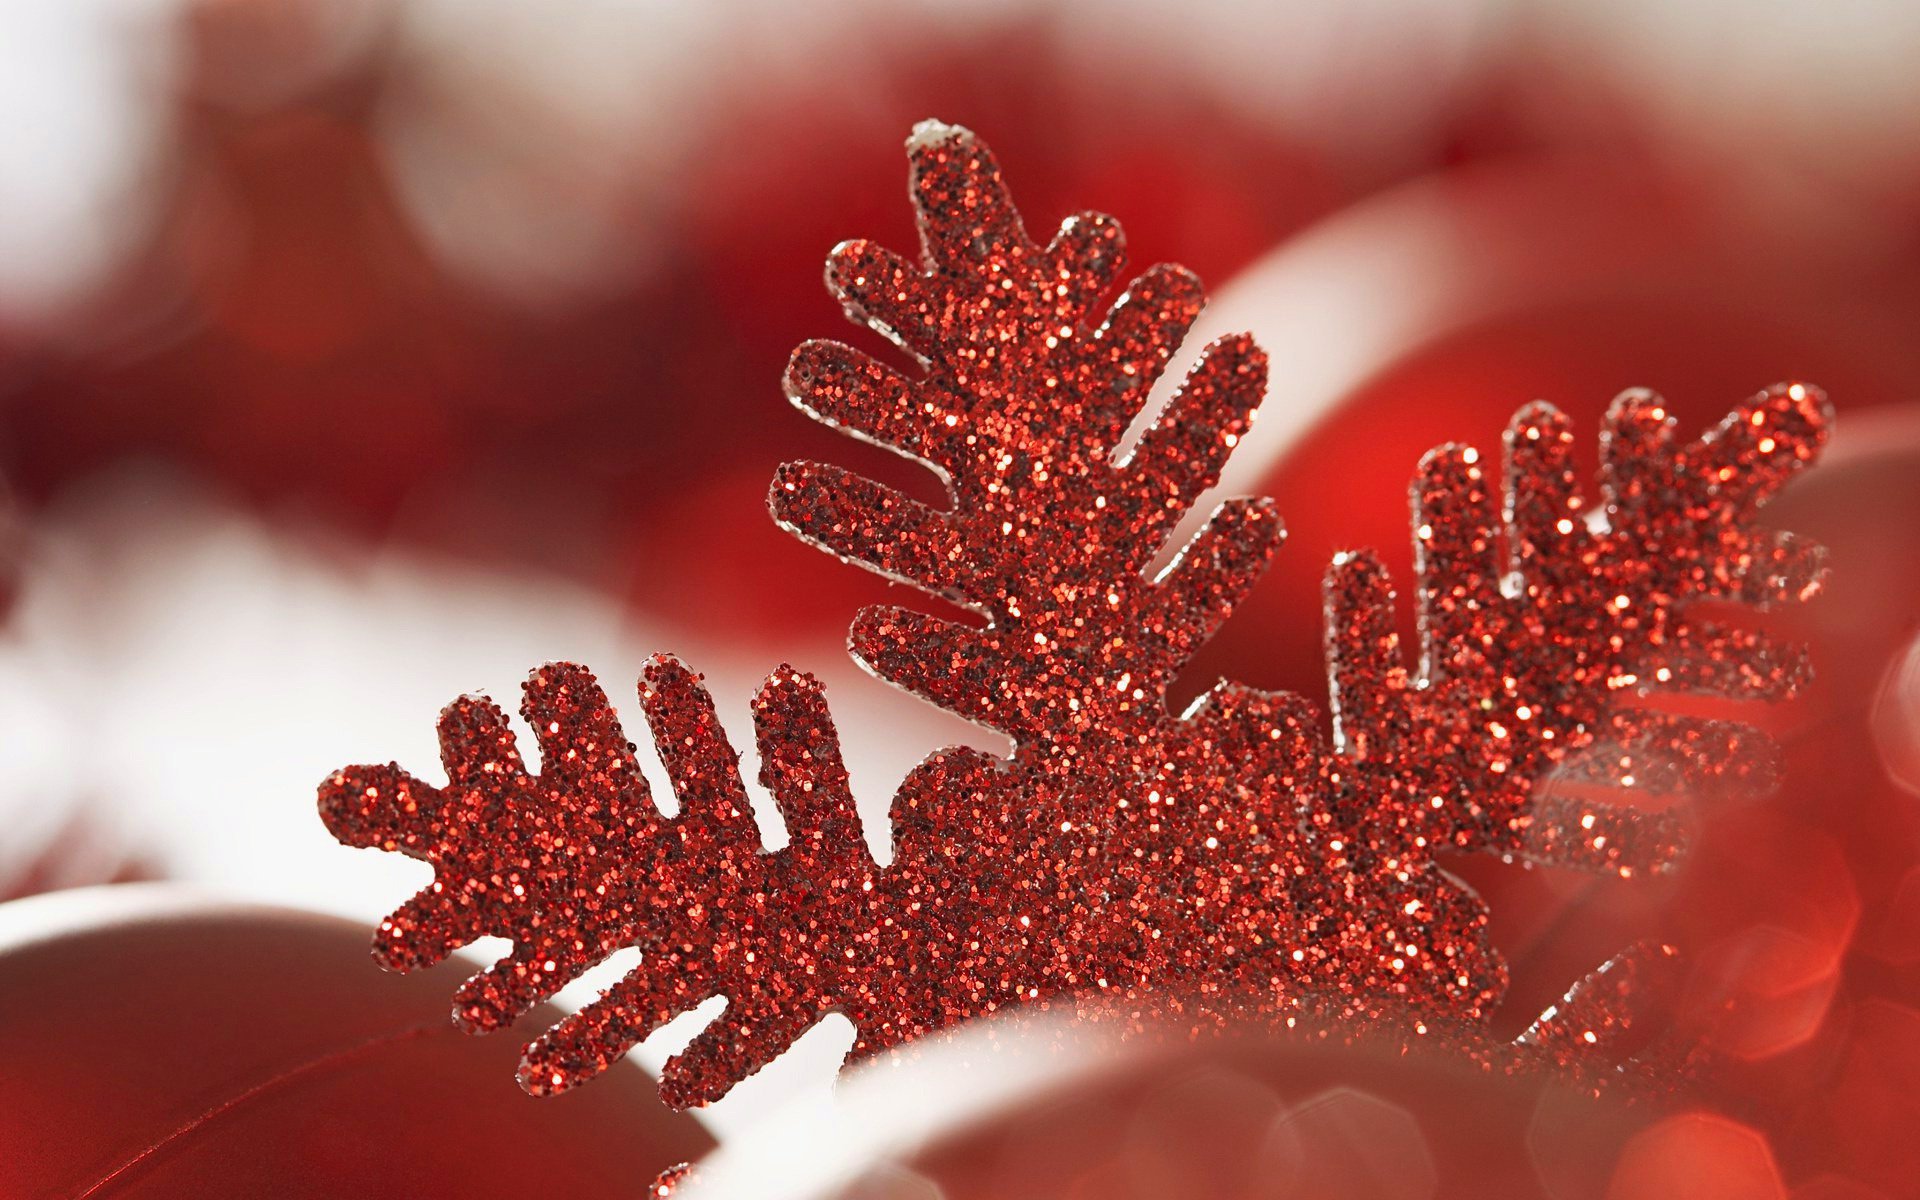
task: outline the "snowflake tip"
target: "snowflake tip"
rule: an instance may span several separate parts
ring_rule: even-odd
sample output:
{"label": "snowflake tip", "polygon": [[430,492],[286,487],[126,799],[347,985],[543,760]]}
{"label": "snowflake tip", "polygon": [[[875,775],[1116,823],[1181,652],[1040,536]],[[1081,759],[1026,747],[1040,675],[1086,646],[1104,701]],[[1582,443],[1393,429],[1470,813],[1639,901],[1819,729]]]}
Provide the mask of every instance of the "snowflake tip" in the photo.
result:
{"label": "snowflake tip", "polygon": [[927,118],[915,124],[906,142],[907,149],[911,153],[935,147],[944,143],[972,144],[977,138],[967,127],[947,123],[935,118]]}

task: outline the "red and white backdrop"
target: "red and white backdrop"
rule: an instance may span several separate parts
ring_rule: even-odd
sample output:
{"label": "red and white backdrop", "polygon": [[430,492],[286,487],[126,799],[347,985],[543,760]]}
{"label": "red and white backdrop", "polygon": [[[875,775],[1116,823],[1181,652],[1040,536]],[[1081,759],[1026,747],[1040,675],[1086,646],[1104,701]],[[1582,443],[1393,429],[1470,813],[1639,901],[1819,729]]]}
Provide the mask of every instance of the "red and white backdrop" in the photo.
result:
{"label": "red and white backdrop", "polygon": [[[1200,333],[1252,328],[1274,357],[1273,392],[1225,487],[1275,496],[1290,536],[1268,578],[1191,670],[1188,694],[1220,675],[1324,697],[1319,580],[1332,551],[1371,544],[1405,577],[1407,478],[1425,448],[1455,439],[1490,447],[1518,405],[1548,398],[1588,429],[1616,391],[1648,385],[1695,427],[1780,378],[1821,383],[1840,414],[1829,463],[1781,499],[1774,517],[1833,548],[1833,586],[1802,615],[1821,680],[1777,725],[1792,764],[1783,793],[1719,821],[1677,883],[1634,890],[1516,869],[1473,867],[1515,971],[1516,1009],[1534,1012],[1608,949],[1649,933],[1695,948],[1694,993],[1737,1013],[1726,1035],[1752,1105],[1786,1134],[1754,1153],[1747,1124],[1674,1127],[1621,1162],[1617,1195],[1692,1162],[1772,1196],[1900,1196],[1920,1171],[1904,1130],[1920,1117],[1920,258],[1920,9],[1895,4],[1395,3],[728,3],[28,0],[0,11],[0,438],[8,607],[0,638],[0,890],[152,878],[369,921],[423,881],[422,868],[337,847],[313,818],[312,786],[343,761],[432,761],[431,715],[462,690],[511,696],[528,667],[558,657],[590,662],[619,696],[652,650],[673,649],[706,671],[725,718],[741,731],[757,677],[785,658],[827,680],[868,826],[880,830],[895,781],[935,746],[984,736],[855,670],[841,647],[851,612],[889,589],[788,539],[765,516],[765,484],[782,459],[826,457],[923,489],[876,451],[853,450],[782,401],[778,379],[796,342],[841,331],[819,264],[843,237],[911,245],[899,142],[925,116],[966,123],[992,142],[1036,228],[1090,206],[1121,217],[1135,263],[1185,262],[1214,290]],[[833,1023],[698,1119],[726,1140],[753,1138],[781,1107],[821,1096],[850,1035]],[[1282,1067],[1256,1063],[1226,1082],[1268,1126],[1361,1119],[1287,1107]],[[1166,1145],[1179,1122],[1148,1095],[1130,1120]],[[1398,1101],[1418,1125],[1437,1086],[1425,1079]],[[679,1025],[640,1052],[657,1065]]]}

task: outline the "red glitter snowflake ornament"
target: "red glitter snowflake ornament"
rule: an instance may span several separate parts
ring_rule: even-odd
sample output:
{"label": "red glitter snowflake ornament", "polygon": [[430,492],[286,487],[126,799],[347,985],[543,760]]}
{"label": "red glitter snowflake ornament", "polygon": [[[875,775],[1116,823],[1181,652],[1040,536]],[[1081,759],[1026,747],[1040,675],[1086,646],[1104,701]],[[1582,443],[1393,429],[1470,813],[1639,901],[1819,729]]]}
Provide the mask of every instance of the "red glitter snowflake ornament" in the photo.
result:
{"label": "red glitter snowflake ornament", "polygon": [[[1246,336],[1214,342],[1136,446],[1122,438],[1201,305],[1200,284],[1181,268],[1154,267],[1107,305],[1124,260],[1119,226],[1098,214],[1071,218],[1045,247],[1030,241],[987,150],[966,130],[925,123],[908,144],[923,245],[918,263],[858,241],[833,252],[827,278],[851,314],[904,347],[919,366],[903,371],[830,341],[802,345],[787,371],[787,393],[813,416],[928,463],[948,483],[948,506],[933,508],[830,465],[788,464],[771,489],[775,518],[803,538],[971,611],[971,622],[886,606],[858,615],[851,650],[881,677],[1013,737],[1010,759],[963,748],[937,752],[904,780],[892,803],[893,859],[883,868],[869,855],[819,684],[783,666],[753,704],[761,773],[791,836],[781,851],[762,848],[732,748],[697,677],[670,657],[647,666],[640,701],[678,800],[678,816],[662,815],[605,696],[584,668],[557,664],[534,672],[522,708],[542,752],[539,773],[527,770],[503,713],[484,698],[456,701],[440,722],[447,786],[433,786],[390,766],[342,770],[321,786],[321,814],[339,839],[429,861],[435,882],[380,925],[375,957],[404,971],[490,934],[515,950],[457,994],[455,1021],[491,1031],[622,947],[643,954],[631,974],[527,1048],[520,1080],[533,1093],[561,1091],[601,1071],[663,1023],[717,994],[728,1007],[663,1073],[669,1104],[708,1103],[768,1062],[829,1011],[848,1016],[859,1057],[1007,1005],[1072,1004],[1103,1015],[1165,1011],[1402,1020],[1412,1029],[1472,1027],[1496,1005],[1506,979],[1480,899],[1434,863],[1441,848],[1631,873],[1666,868],[1680,843],[1670,815],[1604,800],[1617,790],[1700,796],[1766,784],[1766,745],[1748,728],[1652,710],[1642,698],[1667,690],[1778,699],[1806,676],[1801,654],[1743,626],[1695,618],[1697,601],[1765,606],[1811,593],[1820,552],[1753,523],[1754,509],[1818,452],[1830,421],[1822,396],[1798,384],[1763,392],[1698,441],[1680,443],[1655,398],[1625,395],[1608,416],[1597,495],[1576,489],[1567,422],[1545,405],[1522,411],[1508,433],[1503,480],[1467,448],[1441,448],[1423,462],[1414,490],[1420,647],[1403,657],[1385,573],[1369,555],[1342,555],[1328,577],[1331,730],[1304,700],[1223,683],[1184,715],[1167,711],[1166,687],[1259,577],[1282,532],[1266,500],[1228,500],[1165,570],[1146,573],[1247,430],[1265,387],[1266,359]],[[1521,1040],[1522,1052],[1618,1061],[1632,962],[1599,972]]]}

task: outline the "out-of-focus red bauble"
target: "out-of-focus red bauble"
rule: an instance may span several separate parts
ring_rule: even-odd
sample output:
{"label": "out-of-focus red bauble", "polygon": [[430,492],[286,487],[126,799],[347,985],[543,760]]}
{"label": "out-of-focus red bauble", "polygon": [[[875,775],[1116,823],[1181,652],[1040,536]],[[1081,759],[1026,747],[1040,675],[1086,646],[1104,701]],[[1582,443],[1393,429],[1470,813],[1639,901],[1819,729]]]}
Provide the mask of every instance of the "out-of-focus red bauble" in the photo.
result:
{"label": "out-of-focus red bauble", "polygon": [[[590,582],[667,621],[727,629],[739,640],[836,630],[884,586],[800,547],[766,519],[764,491],[780,461],[849,451],[780,398],[780,374],[794,345],[808,336],[850,336],[820,278],[827,252],[844,237],[869,236],[910,251],[913,235],[901,194],[901,135],[934,115],[980,122],[1024,181],[1020,198],[1043,232],[1087,206],[1123,214],[1141,267],[1174,256],[1219,279],[1274,240],[1338,205],[1346,190],[1328,156],[1252,116],[1224,109],[1176,73],[1144,89],[1128,71],[1070,72],[1059,51],[1023,24],[993,38],[931,36],[873,9],[859,26],[872,66],[806,71],[803,86],[762,57],[730,87],[681,95],[662,79],[648,107],[672,107],[703,151],[619,185],[629,134],[596,153],[562,150],[582,171],[551,173],[520,150],[520,124],[491,125],[484,66],[436,68],[384,44],[324,93],[271,105],[182,104],[182,154],[166,178],[150,244],[115,294],[156,328],[70,330],[85,352],[32,362],[0,396],[0,465],[32,509],[83,477],[130,457],[174,462],[270,513],[291,507],[368,539],[391,539],[513,570],[543,569]],[[414,212],[390,115],[439,95],[449,111],[418,148],[544,196],[556,208],[606,211],[617,233],[580,293],[540,301],[537,281],[493,295],[436,253],[432,216]],[[310,72],[299,27],[329,23],[305,3],[269,19],[196,12],[192,90],[226,96],[238,77],[269,88]],[[872,469],[934,488],[931,477],[876,450]],[[634,120],[640,153],[658,129]],[[770,568],[790,585],[764,587]]]}
{"label": "out-of-focus red bauble", "polygon": [[[1041,1097],[992,1121],[938,1140],[902,1164],[955,1200],[1251,1200],[1280,1195],[1297,1200],[1428,1200],[1439,1195],[1524,1197],[1549,1194],[1532,1161],[1528,1140],[1542,1105],[1540,1089],[1497,1076],[1347,1047],[1306,1047],[1249,1039],[1222,1046],[1202,1045]],[[1579,1160],[1604,1159],[1623,1139],[1620,1111],[1608,1108],[1587,1123],[1563,1123],[1552,1134],[1575,1136]],[[1554,1163],[1567,1146],[1547,1150]]]}
{"label": "out-of-focus red bauble", "polygon": [[645,1072],[623,1068],[576,1094],[537,1102],[514,1086],[515,1040],[472,1038],[454,1029],[444,1009],[458,964],[401,978],[383,975],[368,960],[364,928],[354,923],[286,910],[213,903],[164,887],[140,885],[64,892],[0,906],[0,1175],[7,1196],[252,1198],[468,1198],[486,1196],[634,1197],[661,1168],[703,1154],[712,1141],[693,1119],[663,1109]]}
{"label": "out-of-focus red bauble", "polygon": [[[1397,1044],[1327,1040],[1301,1032],[1244,1030],[1225,1035],[1114,1044],[1090,1035],[1083,1042],[1044,1027],[1017,1034],[973,1029],[918,1060],[878,1065],[849,1081],[843,1092],[845,1134],[819,1133],[831,1146],[814,1181],[797,1185],[780,1175],[777,1156],[785,1130],[739,1140],[702,1168],[687,1200],[1121,1200],[1431,1200],[1455,1197],[1601,1199],[1628,1150],[1674,1110],[1575,1093],[1543,1075],[1511,1074],[1424,1049],[1410,1053]],[[1662,1159],[1642,1164],[1641,1173],[1687,1195],[1688,1180]],[[974,1083],[994,1088],[1010,1062],[1026,1081],[982,1106]]]}

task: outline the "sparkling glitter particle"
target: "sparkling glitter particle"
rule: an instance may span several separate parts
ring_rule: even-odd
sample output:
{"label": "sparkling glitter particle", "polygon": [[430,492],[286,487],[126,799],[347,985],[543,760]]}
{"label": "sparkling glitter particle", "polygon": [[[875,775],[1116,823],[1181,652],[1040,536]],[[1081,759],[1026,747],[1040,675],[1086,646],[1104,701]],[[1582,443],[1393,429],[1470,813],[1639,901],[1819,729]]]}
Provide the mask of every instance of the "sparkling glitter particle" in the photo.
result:
{"label": "sparkling glitter particle", "polygon": [[[827,280],[850,314],[905,349],[910,370],[826,340],[800,346],[785,375],[788,396],[816,418],[925,462],[947,483],[948,505],[934,508],[829,464],[788,463],[769,495],[775,519],[808,542],[970,610],[972,623],[889,606],[858,614],[850,648],[878,676],[1013,738],[1009,759],[962,747],[935,753],[905,779],[892,802],[893,861],[882,870],[868,854],[822,690],[811,677],[782,666],[753,703],[761,774],[792,839],[775,853],[762,848],[732,747],[696,674],[665,656],[646,666],[640,701],[680,807],[664,817],[602,690],[580,666],[535,671],[522,706],[542,753],[538,775],[525,769],[503,713],[486,699],[462,698],[442,714],[444,788],[387,766],[344,769],[321,786],[321,814],[339,839],[429,861],[436,881],[380,926],[375,957],[397,971],[424,965],[483,935],[511,939],[514,952],[458,990],[453,1017],[474,1032],[498,1028],[620,948],[643,953],[632,973],[528,1047],[519,1077],[537,1095],[593,1077],[666,1021],[718,994],[727,1009],[664,1069],[662,1092],[674,1106],[710,1102],[777,1056],[827,1012],[851,1019],[859,1057],[1004,1006],[1068,1003],[1090,1017],[1222,1014],[1291,1022],[1301,1012],[1427,1031],[1471,1029],[1498,1003],[1506,977],[1480,899],[1435,865],[1436,852],[1473,852],[1636,875],[1671,866],[1682,840],[1671,817],[1605,798],[1619,790],[1709,797],[1767,786],[1769,747],[1749,728],[1646,708],[1656,691],[1778,700],[1806,679],[1803,655],[1747,627],[1692,616],[1697,601],[1761,606],[1806,598],[1820,579],[1819,549],[1753,524],[1755,508],[1817,454],[1830,424],[1824,396],[1798,383],[1761,393],[1697,441],[1679,442],[1656,397],[1624,394],[1607,417],[1597,493],[1577,491],[1568,421],[1543,404],[1515,416],[1498,479],[1474,449],[1444,446],[1424,459],[1412,488],[1419,644],[1410,660],[1398,643],[1389,579],[1370,553],[1339,555],[1326,582],[1331,721],[1302,699],[1224,682],[1183,715],[1167,711],[1166,688],[1260,576],[1282,533],[1268,500],[1227,500],[1165,571],[1145,572],[1249,428],[1266,384],[1267,360],[1245,335],[1216,340],[1130,453],[1118,446],[1203,301],[1199,281],[1179,267],[1150,268],[1107,305],[1125,260],[1119,226],[1103,215],[1071,217],[1044,247],[1030,240],[985,146],[966,130],[927,122],[908,143],[923,250],[917,262],[861,241],[834,250]],[[1662,947],[1599,970],[1524,1035],[1515,1052],[1565,1063],[1613,1054],[1633,1016],[1631,981],[1671,953]]]}
{"label": "sparkling glitter particle", "polygon": [[665,1170],[655,1177],[645,1194],[651,1200],[662,1200],[675,1194],[685,1184],[696,1177],[696,1170],[691,1163],[680,1163]]}

